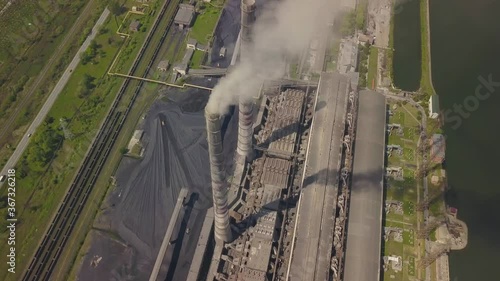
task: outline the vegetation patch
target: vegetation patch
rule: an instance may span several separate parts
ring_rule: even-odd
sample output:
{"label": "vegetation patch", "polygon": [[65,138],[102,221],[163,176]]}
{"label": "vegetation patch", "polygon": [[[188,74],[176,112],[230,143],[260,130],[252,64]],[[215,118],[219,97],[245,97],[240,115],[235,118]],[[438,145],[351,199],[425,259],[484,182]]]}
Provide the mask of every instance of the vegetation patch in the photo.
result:
{"label": "vegetation patch", "polygon": [[377,85],[377,74],[378,54],[378,48],[372,46],[371,48],[370,46],[369,57],[369,63],[367,77],[368,75],[367,81],[368,85],[367,86],[371,89],[375,89]]}
{"label": "vegetation patch", "polygon": [[413,229],[411,229],[403,231],[403,243],[407,245],[414,246],[414,243],[415,237]]}
{"label": "vegetation patch", "polygon": [[203,62],[204,58],[206,54],[205,52],[199,50],[195,50],[192,58],[190,64],[190,68],[199,68],[200,66]]}
{"label": "vegetation patch", "polygon": [[358,45],[359,49],[358,68],[359,76],[359,81],[358,83],[359,87],[364,88],[367,86],[367,80],[368,65],[367,67],[369,52],[370,54],[370,47],[366,44],[360,44]]}
{"label": "vegetation patch", "polygon": [[415,276],[415,257],[411,256],[408,259],[408,274],[411,276]]}
{"label": "vegetation patch", "polygon": [[[90,47],[93,57],[86,63],[81,63],[74,69],[71,77],[50,111],[44,125],[32,136],[33,140],[26,150],[16,168],[19,172],[18,186],[23,186],[23,192],[17,192],[16,197],[20,223],[17,229],[17,235],[23,238],[23,243],[18,249],[17,255],[21,257],[30,257],[51,217],[72,179],[72,175],[81,162],[89,145],[97,132],[96,127],[103,119],[114,96],[121,84],[120,80],[106,75],[107,69],[121,46],[123,40],[113,32],[115,23],[112,19],[108,19]],[[64,139],[61,119],[65,120],[65,126],[75,137],[70,139]],[[5,280],[6,263],[2,262],[0,266],[0,280]],[[27,258],[19,258],[17,266],[22,269],[28,262]],[[0,234],[1,239],[6,238],[5,226]],[[5,216],[6,208],[0,208],[0,216]],[[1,245],[0,249],[5,250],[6,245]],[[7,191],[3,189],[2,195]]]}
{"label": "vegetation patch", "polygon": [[193,26],[192,25],[190,36],[197,40],[201,44],[208,44],[211,40],[214,29],[217,23],[223,7],[213,5],[209,3],[205,3],[200,1],[196,8],[197,12],[196,19]]}

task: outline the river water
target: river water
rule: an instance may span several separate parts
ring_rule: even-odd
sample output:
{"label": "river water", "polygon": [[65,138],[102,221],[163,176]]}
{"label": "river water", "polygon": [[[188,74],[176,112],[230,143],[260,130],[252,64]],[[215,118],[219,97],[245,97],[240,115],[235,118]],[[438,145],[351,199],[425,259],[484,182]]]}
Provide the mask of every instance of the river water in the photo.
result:
{"label": "river water", "polygon": [[500,259],[500,187],[499,183],[500,165],[500,148],[500,55],[500,1],[492,0],[430,0],[431,24],[431,36],[432,70],[434,87],[440,98],[440,105],[446,116],[445,131],[447,137],[446,160],[449,180],[452,190],[448,195],[448,203],[458,208],[458,216],[467,223],[469,230],[469,243],[465,250],[450,253],[451,281],[500,280],[498,269]]}
{"label": "river water", "polygon": [[421,73],[421,50],[420,19],[419,0],[396,0],[396,5],[394,11],[394,23],[393,38],[394,42],[393,71],[394,84],[398,88],[410,91],[415,91],[419,89]]}

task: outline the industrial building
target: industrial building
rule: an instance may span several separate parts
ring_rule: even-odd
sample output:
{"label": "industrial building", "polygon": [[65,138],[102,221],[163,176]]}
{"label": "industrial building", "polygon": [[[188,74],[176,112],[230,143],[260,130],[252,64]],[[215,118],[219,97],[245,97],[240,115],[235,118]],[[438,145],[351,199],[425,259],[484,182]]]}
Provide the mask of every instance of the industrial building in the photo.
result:
{"label": "industrial building", "polygon": [[[218,243],[215,247],[207,280],[263,280],[270,280],[273,275],[279,274],[275,269],[280,268],[283,276],[287,270],[281,262],[286,258],[285,250],[281,259],[277,258],[278,249],[282,248],[285,240],[290,244],[291,234],[283,229],[284,222],[289,219],[291,208],[287,208],[287,201],[294,192],[294,186],[298,186],[301,178],[298,173],[301,160],[305,158],[306,137],[311,119],[316,85],[288,85],[286,80],[281,85],[263,89],[258,99],[259,110],[252,114],[250,125],[252,136],[255,136],[255,145],[254,157],[247,165],[239,178],[232,177],[231,192],[228,185],[224,187],[230,192],[221,191],[224,179],[217,176],[222,174],[220,160],[215,158],[211,160],[214,176],[213,185],[217,191],[214,195],[216,202],[222,203],[219,208],[231,215],[229,219],[222,210],[219,220],[215,219],[215,234],[227,243]],[[213,131],[218,131],[218,125],[214,124],[214,118],[207,122],[209,128],[209,144],[216,143],[218,138],[211,137]],[[232,220],[233,234],[224,233],[223,229],[227,224],[227,219]],[[210,155],[219,155],[220,148],[213,148]],[[227,199],[221,198],[224,193]],[[230,205],[224,205],[229,201]],[[229,237],[224,235],[234,235]]]}
{"label": "industrial building", "polygon": [[195,9],[193,5],[185,4],[179,4],[179,8],[177,13],[174,19],[174,23],[181,29],[188,27],[190,27],[193,21],[194,16],[195,12]]}
{"label": "industrial building", "polygon": [[[363,113],[358,127],[357,58],[357,44],[345,41],[344,54],[339,64],[341,73],[321,73],[319,82],[283,80],[266,81],[252,100],[240,100],[233,115],[226,118],[238,118],[238,135],[235,159],[224,159],[222,124],[226,117],[206,111],[207,134],[214,204],[213,211],[205,222],[188,280],[258,281],[277,280],[377,280],[380,267],[380,236],[365,237],[381,231],[382,193],[384,172],[385,138],[385,99],[378,93],[363,93],[359,106]],[[255,18],[255,0],[241,0],[241,27],[239,45],[239,60],[246,59],[246,50],[252,39],[251,26]],[[368,231],[360,230],[360,221],[369,217]],[[374,190],[368,197],[361,191],[366,183]],[[226,170],[225,161],[234,161],[233,169]],[[352,206],[348,203],[353,201],[359,210],[350,212]],[[353,146],[355,133],[357,141],[355,155]],[[210,228],[213,236],[207,240],[207,232]],[[376,139],[373,144],[367,140],[372,137]],[[375,198],[376,204],[366,202]],[[211,246],[208,241],[216,241]]]}
{"label": "industrial building", "polygon": [[385,97],[377,92],[364,90],[359,93],[359,105],[357,121],[356,138],[350,200],[347,235],[347,241],[345,257],[345,266],[344,281],[380,281],[381,257],[382,225],[384,169],[386,118],[386,106]]}
{"label": "industrial building", "polygon": [[433,94],[429,99],[429,117],[435,119],[439,117],[439,98],[437,95]]}

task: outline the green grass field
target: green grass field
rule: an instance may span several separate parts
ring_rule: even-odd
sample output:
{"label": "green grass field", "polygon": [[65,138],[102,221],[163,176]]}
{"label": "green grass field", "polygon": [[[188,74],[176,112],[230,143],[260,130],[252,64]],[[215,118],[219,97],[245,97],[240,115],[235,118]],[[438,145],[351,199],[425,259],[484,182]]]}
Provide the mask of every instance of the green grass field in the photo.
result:
{"label": "green grass field", "polygon": [[[81,1],[53,1],[44,0],[40,1],[13,1],[11,6],[0,17],[2,35],[0,39],[0,86],[3,90],[0,94],[0,130],[4,130],[8,133],[0,139],[0,163],[3,164],[11,153],[9,147],[18,142],[26,129],[28,122],[34,118],[36,112],[56,82],[66,65],[77,50],[80,44],[81,34],[91,27],[103,8],[103,0]],[[28,100],[26,96],[38,75],[43,75],[44,79],[34,90],[32,94]],[[16,111],[20,113],[12,124],[7,121]],[[75,26],[74,33],[70,34],[67,40],[63,40],[74,24]],[[88,2],[89,8],[83,11],[84,4]],[[20,102],[26,100],[22,107]],[[75,20],[81,15],[79,21]],[[48,62],[53,57],[53,61]]]}
{"label": "green grass field", "polygon": [[205,52],[197,50],[194,53],[190,63],[190,68],[199,68],[202,63],[202,61],[205,55]]}
{"label": "green grass field", "polygon": [[222,8],[213,6],[208,4],[203,4],[201,5],[206,8],[200,10],[200,14],[197,15],[194,23],[191,30],[190,36],[197,40],[201,44],[208,44],[218,20],[221,12]]}

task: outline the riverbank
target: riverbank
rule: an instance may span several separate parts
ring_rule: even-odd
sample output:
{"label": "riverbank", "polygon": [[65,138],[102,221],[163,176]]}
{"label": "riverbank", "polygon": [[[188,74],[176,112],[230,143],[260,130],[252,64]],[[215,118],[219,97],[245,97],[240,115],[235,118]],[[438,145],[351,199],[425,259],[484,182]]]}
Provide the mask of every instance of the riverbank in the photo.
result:
{"label": "riverbank", "polygon": [[[446,168],[442,163],[432,163],[432,145],[430,141],[435,134],[441,134],[443,130],[440,118],[435,119],[429,118],[428,105],[430,97],[436,94],[433,83],[432,76],[430,13],[429,0],[421,0],[417,6],[411,6],[412,3],[405,3],[392,8],[393,14],[391,19],[390,48],[393,48],[394,56],[389,54],[387,64],[388,68],[386,72],[392,74],[390,78],[408,82],[415,78],[410,75],[417,75],[415,71],[403,71],[402,64],[407,68],[410,61],[403,63],[399,61],[399,67],[393,62],[394,58],[402,54],[397,52],[403,50],[405,56],[409,54],[408,48],[414,48],[414,46],[404,46],[416,42],[401,40],[401,33],[397,46],[393,45],[395,41],[395,32],[406,32],[403,37],[409,36],[407,27],[398,25],[394,22],[396,17],[400,17],[400,24],[415,24],[410,21],[401,21],[402,16],[419,14],[420,46],[420,80],[418,90],[410,94],[408,89],[401,90],[393,86],[388,89],[378,87],[387,92],[392,92],[404,99],[411,100],[420,111],[417,117],[425,136],[414,149],[420,151],[418,169],[422,173],[422,177],[417,177],[414,184],[418,186],[417,191],[421,213],[417,212],[415,216],[420,234],[420,239],[417,239],[420,250],[416,251],[418,261],[417,276],[426,280],[450,281],[448,251],[453,250],[460,250],[466,247],[468,239],[468,229],[466,223],[459,220],[448,211],[455,208],[448,208],[445,198],[448,182]],[[439,183],[434,182],[439,177]],[[442,148],[444,154],[445,148]]]}
{"label": "riverbank", "polygon": [[432,79],[431,42],[430,37],[430,17],[429,0],[420,0],[420,16],[421,20],[420,24],[421,28],[421,49],[422,55],[421,70],[420,91],[424,93],[428,97],[431,95],[436,94],[433,84]]}

